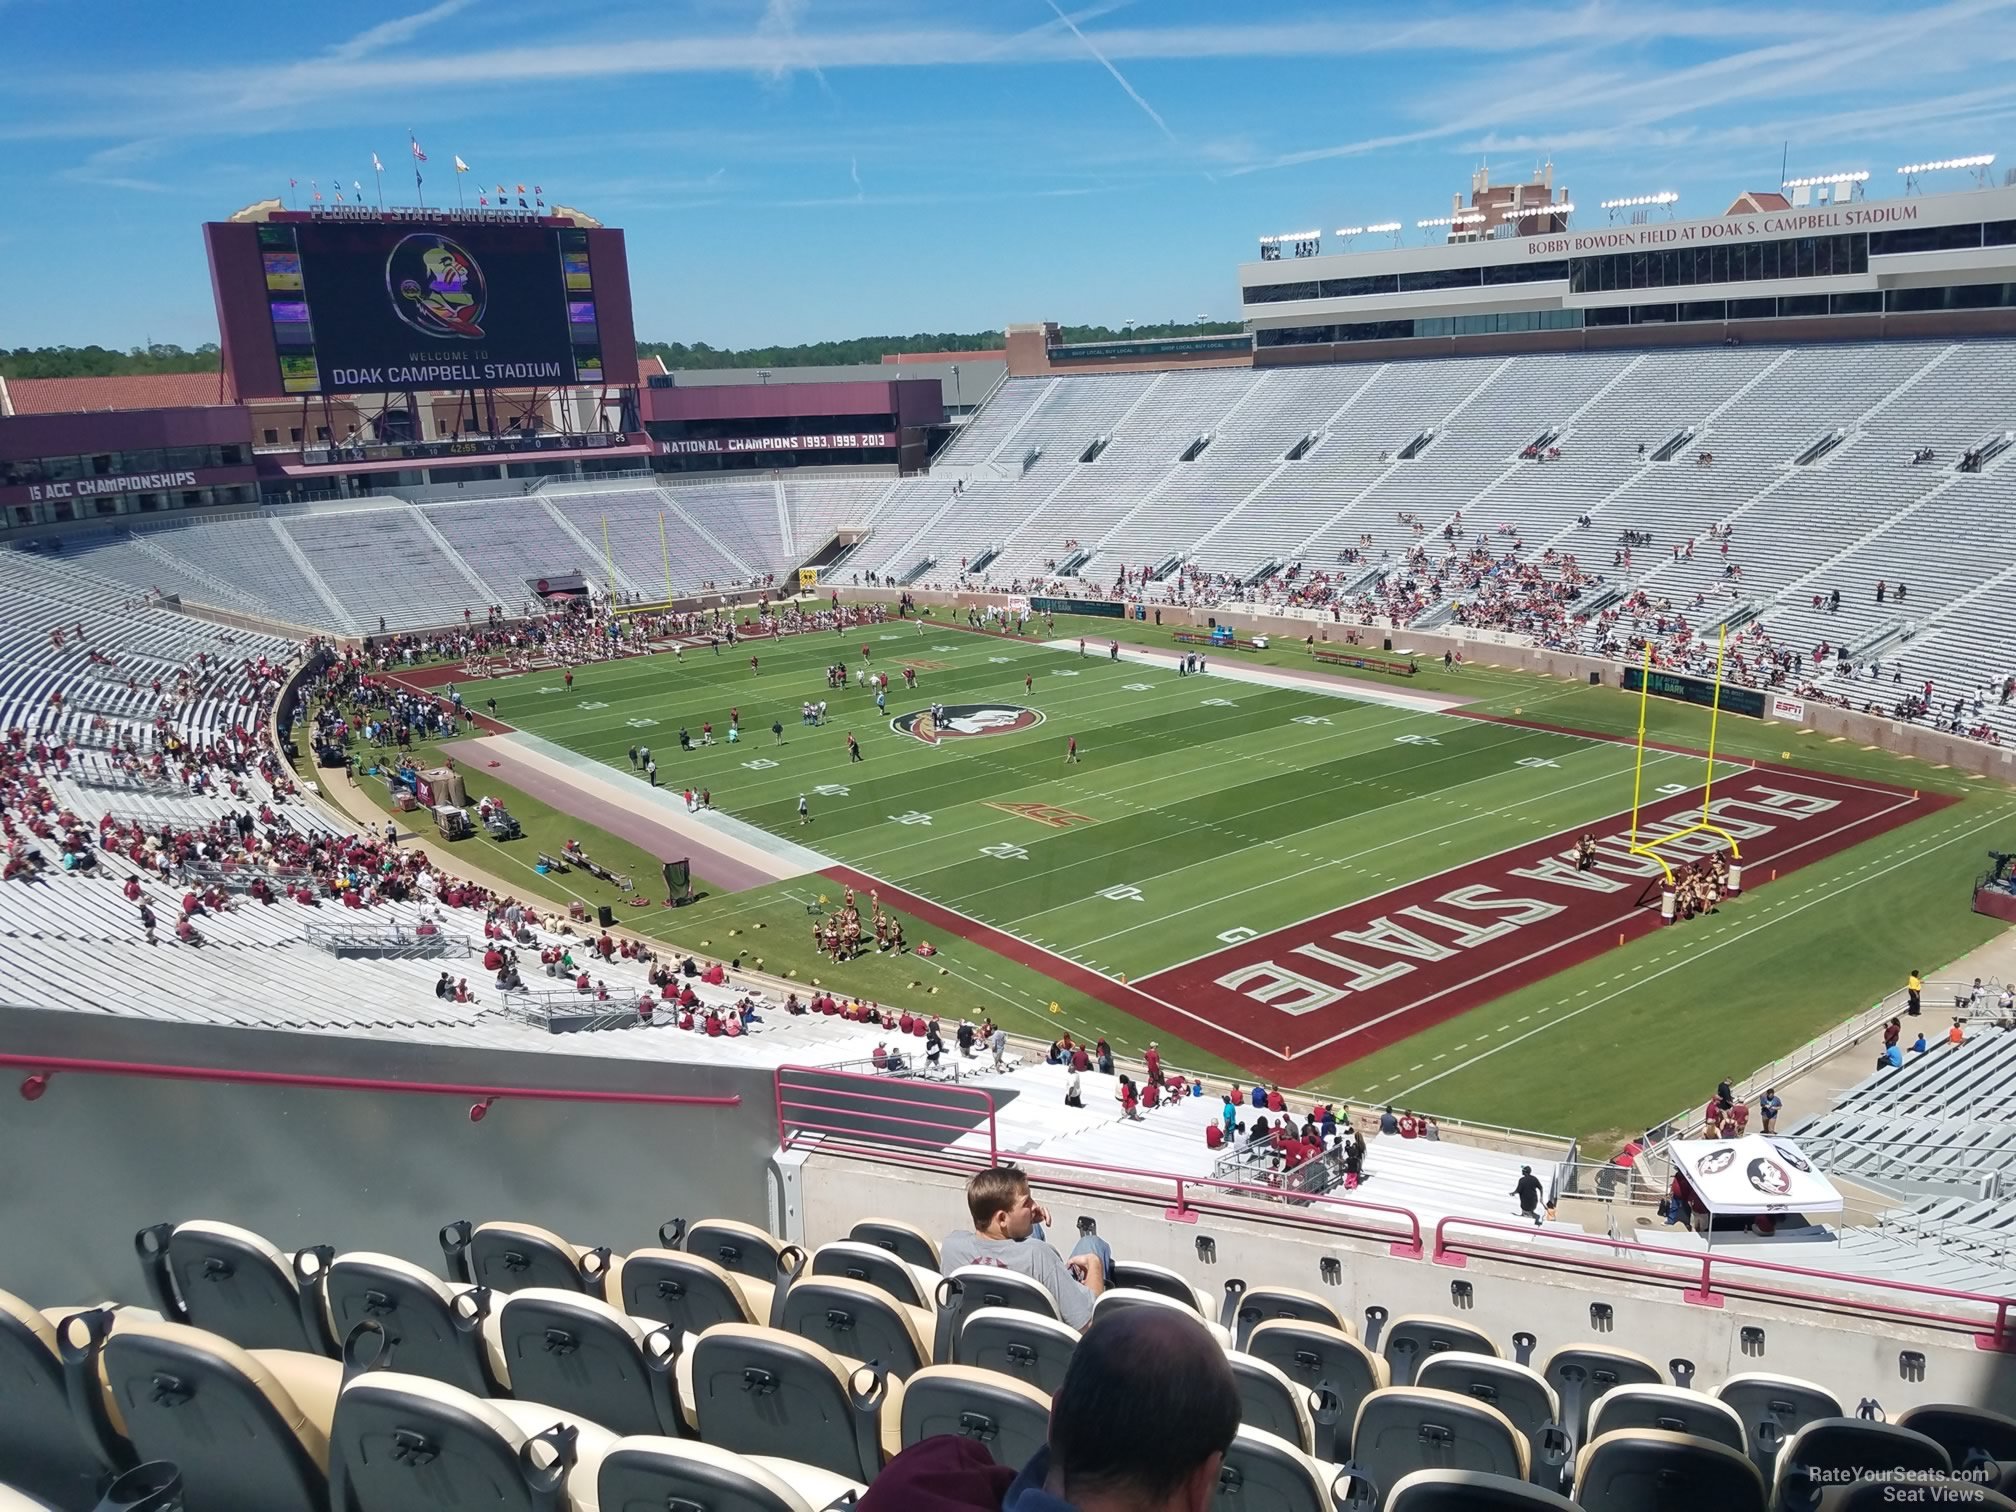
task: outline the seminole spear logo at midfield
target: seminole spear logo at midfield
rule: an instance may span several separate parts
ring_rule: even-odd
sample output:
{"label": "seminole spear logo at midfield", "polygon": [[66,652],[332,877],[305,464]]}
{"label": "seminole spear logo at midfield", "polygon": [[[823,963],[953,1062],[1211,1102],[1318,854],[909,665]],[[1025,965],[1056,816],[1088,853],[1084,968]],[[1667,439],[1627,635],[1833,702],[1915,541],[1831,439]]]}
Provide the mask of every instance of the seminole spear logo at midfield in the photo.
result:
{"label": "seminole spear logo at midfield", "polygon": [[417,233],[403,238],[392,250],[386,262],[386,286],[395,312],[405,324],[430,337],[480,341],[485,336],[481,325],[487,300],[487,287],[480,267],[464,247],[437,233]]}

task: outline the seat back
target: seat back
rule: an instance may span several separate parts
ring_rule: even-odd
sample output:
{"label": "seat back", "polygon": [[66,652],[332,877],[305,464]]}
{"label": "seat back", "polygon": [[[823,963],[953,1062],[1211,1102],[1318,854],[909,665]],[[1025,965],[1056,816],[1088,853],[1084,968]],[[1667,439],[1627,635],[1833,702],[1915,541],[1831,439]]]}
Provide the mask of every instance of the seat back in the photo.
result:
{"label": "seat back", "polygon": [[39,1312],[14,1295],[0,1291],[0,1473],[19,1490],[64,1509],[96,1507],[96,1483],[105,1467],[78,1428],[69,1406],[54,1326]]}
{"label": "seat back", "polygon": [[498,1333],[514,1398],[547,1405],[600,1425],[617,1434],[678,1434],[673,1371],[678,1341],[666,1324],[651,1331],[599,1299],[559,1290],[532,1288],[506,1296],[499,1309]]}
{"label": "seat back", "polygon": [[904,1378],[932,1362],[917,1309],[908,1308],[871,1283],[835,1276],[803,1276],[786,1292],[776,1327],[821,1345],[844,1360],[861,1363],[876,1362],[888,1375]]}
{"label": "seat back", "polygon": [[1220,1314],[1220,1321],[1231,1335],[1234,1347],[1243,1350],[1254,1326],[1271,1318],[1319,1323],[1340,1332],[1352,1333],[1349,1322],[1324,1298],[1295,1288],[1263,1285],[1249,1287],[1243,1280],[1233,1279],[1225,1283],[1225,1301]]}
{"label": "seat back", "polygon": [[1901,1425],[1835,1416],[1811,1421],[1790,1437],[1777,1461],[1774,1495],[1779,1505],[1788,1509],[1811,1507],[1825,1487],[1858,1478],[1893,1473],[1907,1475],[1950,1475],[1953,1466],[1945,1449],[1925,1434]]}
{"label": "seat back", "polygon": [[1785,1443],[1808,1422],[1841,1416],[1841,1404],[1827,1388],[1795,1378],[1762,1373],[1744,1373],[1727,1378],[1715,1396],[1737,1413],[1742,1424],[1748,1453],[1767,1484],[1774,1479],[1777,1459]]}
{"label": "seat back", "polygon": [[703,1440],[741,1454],[762,1455],[783,1447],[794,1459],[864,1483],[880,1468],[875,1423],[884,1390],[879,1380],[855,1392],[843,1363],[824,1347],[789,1332],[727,1323],[710,1330],[696,1341],[691,1352],[696,1415]]}
{"label": "seat back", "polygon": [[816,1512],[812,1504],[778,1474],[759,1461],[697,1441],[650,1437],[627,1437],[616,1442],[601,1459],[595,1497],[601,1512],[666,1512],[666,1508],[704,1508],[708,1512]]}
{"label": "seat back", "polygon": [[493,1403],[440,1381],[391,1370],[375,1370],[352,1378],[339,1398],[332,1435],[334,1508],[383,1512],[431,1512],[450,1507],[480,1507],[497,1512],[559,1512],[568,1505],[563,1487],[576,1459],[575,1430],[560,1426],[531,1440]]}
{"label": "seat back", "polygon": [[1142,1308],[1175,1313],[1195,1320],[1222,1345],[1229,1347],[1229,1340],[1222,1326],[1198,1313],[1194,1306],[1160,1292],[1130,1287],[1108,1288],[1096,1297],[1093,1306],[1093,1321],[1104,1315],[1130,1308]]}
{"label": "seat back", "polygon": [[1560,1419],[1577,1449],[1589,1441],[1588,1422],[1594,1403],[1611,1390],[1623,1385],[1654,1385],[1664,1383],[1660,1371],[1649,1360],[1626,1351],[1578,1346],[1558,1350],[1550,1359],[1543,1376],[1556,1392],[1561,1406]]}
{"label": "seat back", "polygon": [[1555,1491],[1505,1477],[1460,1470],[1422,1470],[1405,1475],[1389,1492],[1384,1512],[1578,1512],[1574,1503]]}
{"label": "seat back", "polygon": [[683,1249],[712,1260],[727,1270],[773,1283],[784,1266],[786,1252],[791,1248],[754,1225],[728,1219],[706,1219],[683,1226]]}
{"label": "seat back", "polygon": [[1897,1420],[1900,1425],[1924,1434],[1945,1447],[1956,1473],[1964,1479],[1973,1477],[1976,1484],[1989,1484],[1984,1467],[1991,1462],[2001,1472],[1991,1482],[2005,1494],[2016,1494],[2016,1418],[1982,1408],[1947,1404],[1930,1404],[1907,1409]]}
{"label": "seat back", "polygon": [[322,1275],[322,1296],[333,1338],[344,1339],[359,1322],[373,1320],[385,1331],[390,1366],[402,1373],[433,1378],[478,1396],[493,1395],[497,1385],[489,1378],[482,1341],[482,1322],[492,1303],[492,1294],[484,1287],[451,1287],[419,1267],[396,1257],[369,1252],[353,1252],[337,1256]]}
{"label": "seat back", "polygon": [[961,1310],[969,1312],[982,1307],[1007,1307],[1030,1311],[1046,1317],[1061,1318],[1055,1301],[1047,1287],[1032,1278],[998,1266],[962,1266],[949,1273],[947,1278],[959,1284]]}
{"label": "seat back", "polygon": [[1212,1310],[1197,1288],[1179,1273],[1169,1268],[1147,1262],[1115,1260],[1111,1267],[1109,1289],[1120,1288],[1152,1292],[1179,1303],[1204,1318],[1211,1318]]}
{"label": "seat back", "polygon": [[1609,1433],[1585,1447],[1579,1455],[1573,1497],[1584,1512],[1694,1512],[1705,1506],[1719,1512],[1765,1512],[1765,1488],[1761,1476],[1745,1454],[1713,1441],[1665,1431],[1632,1429]]}
{"label": "seat back", "polygon": [[1436,1353],[1454,1351],[1497,1357],[1499,1351],[1494,1341],[1482,1332],[1456,1320],[1425,1314],[1406,1314],[1393,1319],[1384,1332],[1382,1349],[1395,1386],[1412,1384],[1422,1360]]}
{"label": "seat back", "polygon": [[164,1460],[178,1465],[190,1506],[256,1506],[263,1512],[324,1512],[328,1492],[326,1424],[314,1422],[262,1362],[229,1341],[183,1324],[121,1321],[119,1328],[85,1352],[95,1360],[99,1348],[109,1396],[141,1461]]}
{"label": "seat back", "polygon": [[812,1254],[809,1271],[814,1276],[835,1276],[865,1282],[879,1288],[900,1302],[914,1306],[929,1306],[932,1287],[937,1279],[934,1273],[922,1279],[908,1262],[875,1245],[849,1240],[822,1245]]}
{"label": "seat back", "polygon": [[1327,1469],[1282,1439],[1242,1424],[1225,1454],[1211,1504],[1215,1512],[1252,1512],[1263,1507],[1269,1512],[1330,1512],[1333,1504]]}
{"label": "seat back", "polygon": [[729,1272],[709,1258],[674,1250],[652,1248],[633,1252],[612,1265],[608,1284],[612,1291],[608,1300],[629,1316],[671,1326],[681,1334],[697,1334],[718,1323],[768,1324],[768,1287],[749,1277]]}
{"label": "seat back", "polygon": [[248,1349],[282,1349],[323,1353],[321,1340],[310,1337],[302,1316],[300,1294],[289,1259],[259,1234],[227,1224],[196,1219],[176,1225],[157,1224],[135,1234],[135,1247],[148,1288],[163,1319],[203,1329]]}
{"label": "seat back", "polygon": [[499,1295],[534,1287],[600,1295],[601,1277],[610,1262],[608,1249],[583,1251],[552,1232],[526,1224],[488,1222],[472,1227],[464,1221],[443,1228],[440,1241],[449,1264],[449,1277],[488,1287]]}
{"label": "seat back", "polygon": [[894,1254],[905,1262],[933,1272],[939,1271],[941,1267],[938,1245],[922,1230],[900,1221],[871,1219],[855,1222],[848,1236],[850,1240],[874,1245]]}
{"label": "seat back", "polygon": [[1250,1354],[1234,1351],[1228,1356],[1241,1402],[1241,1422],[1288,1442],[1305,1454],[1315,1454],[1315,1429],[1312,1414],[1313,1391],[1294,1385],[1279,1368]]}
{"label": "seat back", "polygon": [[1742,1422],[1734,1410],[1716,1398],[1694,1391],[1669,1386],[1632,1385],[1618,1387],[1605,1394],[1596,1404],[1590,1418],[1590,1440],[1615,1431],[1647,1429],[1679,1433],[1720,1443],[1741,1453],[1748,1453]]}
{"label": "seat back", "polygon": [[1387,1388],[1371,1393],[1360,1405],[1350,1443],[1352,1472],[1370,1483],[1380,1498],[1405,1475],[1419,1469],[1462,1469],[1526,1480],[1530,1469],[1526,1443],[1503,1412],[1486,1403],[1447,1391],[1412,1386]]}
{"label": "seat back", "polygon": [[1505,1415],[1528,1444],[1529,1473],[1535,1484],[1557,1484],[1571,1448],[1560,1422],[1558,1396],[1537,1371],[1513,1362],[1462,1351],[1445,1351],[1423,1360],[1415,1378],[1416,1386],[1449,1391],[1487,1403]]}
{"label": "seat back", "polygon": [[953,1360],[939,1363],[958,1363],[1007,1375],[1054,1397],[1061,1384],[1080,1335],[1061,1321],[1022,1309],[984,1306],[963,1316]]}
{"label": "seat back", "polygon": [[901,1444],[905,1449],[927,1437],[950,1434],[974,1440],[987,1449],[997,1463],[1019,1470],[1046,1442],[1051,1401],[1049,1394],[998,1373],[960,1365],[940,1365],[922,1369],[902,1384],[899,1407]]}
{"label": "seat back", "polygon": [[1321,1406],[1316,1412],[1316,1455],[1325,1461],[1343,1458],[1348,1453],[1351,1430],[1363,1399],[1389,1384],[1388,1365],[1348,1332],[1312,1322],[1272,1318],[1252,1326],[1245,1352],[1276,1367],[1295,1385],[1318,1396]]}

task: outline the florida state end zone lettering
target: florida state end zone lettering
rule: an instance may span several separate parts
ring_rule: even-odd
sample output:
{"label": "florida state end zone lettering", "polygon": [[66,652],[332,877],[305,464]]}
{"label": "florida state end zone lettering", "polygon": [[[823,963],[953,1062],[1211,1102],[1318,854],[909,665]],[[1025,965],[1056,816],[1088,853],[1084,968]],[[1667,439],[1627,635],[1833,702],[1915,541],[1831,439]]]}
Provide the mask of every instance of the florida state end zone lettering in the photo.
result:
{"label": "florida state end zone lettering", "polygon": [[[1579,829],[1477,861],[1150,976],[1134,985],[1182,1012],[1165,1025],[1239,1060],[1250,1060],[1252,1042],[1284,1048],[1300,1073],[1319,1074],[1601,952],[1657,925],[1657,861],[1629,853],[1629,813],[1589,826],[1597,838],[1597,860],[1588,872],[1574,865]],[[1710,816],[1742,845],[1746,890],[1944,806],[1950,799],[1772,769],[1720,782]],[[1700,818],[1699,790],[1649,808],[1640,823],[1645,838],[1677,833]],[[1724,846],[1719,837],[1700,832],[1664,849],[1674,864]]]}

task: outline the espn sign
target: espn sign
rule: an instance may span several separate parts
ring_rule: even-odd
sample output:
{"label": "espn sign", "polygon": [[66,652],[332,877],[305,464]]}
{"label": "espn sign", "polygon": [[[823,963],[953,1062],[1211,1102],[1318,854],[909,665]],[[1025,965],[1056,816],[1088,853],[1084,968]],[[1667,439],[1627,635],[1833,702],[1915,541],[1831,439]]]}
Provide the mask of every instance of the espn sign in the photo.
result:
{"label": "espn sign", "polygon": [[1773,694],[1768,701],[1768,713],[1770,718],[1802,725],[1807,717],[1805,702],[1800,699]]}
{"label": "espn sign", "polygon": [[712,438],[667,440],[660,443],[664,455],[715,455],[758,452],[875,449],[894,449],[898,443],[896,433],[841,433],[788,436]]}

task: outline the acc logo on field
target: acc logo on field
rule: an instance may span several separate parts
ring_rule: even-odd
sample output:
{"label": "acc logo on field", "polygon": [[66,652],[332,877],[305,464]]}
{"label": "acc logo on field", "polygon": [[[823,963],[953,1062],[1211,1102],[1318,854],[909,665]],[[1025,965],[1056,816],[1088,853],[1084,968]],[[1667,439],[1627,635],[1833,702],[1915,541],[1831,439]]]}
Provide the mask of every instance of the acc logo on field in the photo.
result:
{"label": "acc logo on field", "polygon": [[481,267],[464,247],[445,236],[432,232],[411,234],[399,240],[386,259],[385,286],[394,312],[402,322],[424,335],[437,339],[482,340],[485,334],[481,324],[487,304],[487,286]]}
{"label": "acc logo on field", "polygon": [[991,704],[987,705],[945,705],[943,724],[934,723],[929,709],[915,711],[897,716],[890,721],[891,730],[931,742],[944,738],[1000,735],[1033,728],[1046,718],[1040,711],[1014,705]]}

